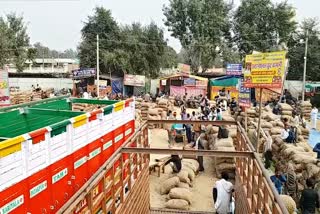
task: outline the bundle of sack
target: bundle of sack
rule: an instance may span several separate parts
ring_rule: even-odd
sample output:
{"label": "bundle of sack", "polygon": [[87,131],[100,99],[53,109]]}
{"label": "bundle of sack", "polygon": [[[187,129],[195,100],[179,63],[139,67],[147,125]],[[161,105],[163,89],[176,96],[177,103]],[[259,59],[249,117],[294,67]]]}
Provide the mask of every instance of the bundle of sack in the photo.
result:
{"label": "bundle of sack", "polygon": [[26,92],[16,92],[10,93],[10,102],[13,104],[19,104],[23,103],[30,102],[32,97],[32,93],[28,91],[24,91]]}
{"label": "bundle of sack", "polygon": [[288,104],[286,103],[279,103],[279,107],[281,112],[281,117],[282,119],[287,118],[288,118],[289,121],[292,117],[293,108]]}
{"label": "bundle of sack", "polygon": [[143,100],[142,98],[136,98],[135,101],[135,109],[141,109],[141,104]]}
{"label": "bundle of sack", "polygon": [[135,127],[136,129],[140,128],[140,127],[142,123],[142,119],[141,110],[137,109],[135,111]]}
{"label": "bundle of sack", "polygon": [[189,209],[193,199],[191,190],[192,186],[192,182],[193,182],[199,170],[199,165],[197,161],[192,159],[182,159],[182,168],[180,172],[167,179],[161,183],[160,190],[160,195],[167,195],[167,202],[164,204],[165,208],[172,209],[185,210]]}
{"label": "bundle of sack", "polygon": [[310,101],[304,101],[302,102],[301,102],[299,106],[300,106],[300,113],[304,115],[304,117],[306,120],[310,120],[312,108],[312,103],[311,105]]}
{"label": "bundle of sack", "polygon": [[150,103],[148,102],[142,102],[141,105],[141,112],[142,120],[147,120],[148,118],[148,112],[150,105]]}
{"label": "bundle of sack", "polygon": [[[148,111],[148,120],[161,120],[161,116],[160,116],[162,112],[162,110],[157,108],[150,108]],[[154,129],[152,128],[158,127],[154,124],[148,124],[148,128],[150,129]]]}

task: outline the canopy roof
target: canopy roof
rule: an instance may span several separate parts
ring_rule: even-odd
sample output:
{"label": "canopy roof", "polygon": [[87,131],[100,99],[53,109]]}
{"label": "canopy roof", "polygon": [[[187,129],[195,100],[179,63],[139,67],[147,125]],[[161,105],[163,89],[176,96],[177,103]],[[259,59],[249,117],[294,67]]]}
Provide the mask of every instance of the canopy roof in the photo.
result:
{"label": "canopy roof", "polygon": [[161,80],[169,79],[174,78],[181,77],[188,78],[192,78],[200,81],[204,81],[208,82],[208,79],[206,78],[201,77],[193,75],[192,75],[185,73],[179,73],[172,75],[161,78]]}
{"label": "canopy roof", "polygon": [[239,77],[229,76],[226,76],[222,77],[210,79],[210,86],[221,86],[221,87],[236,86],[238,83]]}
{"label": "canopy roof", "polygon": [[305,87],[308,88],[313,88],[320,87],[320,83],[307,83]]}

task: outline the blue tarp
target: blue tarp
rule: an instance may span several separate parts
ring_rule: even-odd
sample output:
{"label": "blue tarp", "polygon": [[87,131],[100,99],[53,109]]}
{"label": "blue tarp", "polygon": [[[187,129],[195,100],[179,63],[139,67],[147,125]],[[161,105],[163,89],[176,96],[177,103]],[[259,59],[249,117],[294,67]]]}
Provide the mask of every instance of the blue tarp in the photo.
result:
{"label": "blue tarp", "polygon": [[122,89],[123,89],[121,80],[112,80],[112,94],[113,94],[121,93],[122,95]]}

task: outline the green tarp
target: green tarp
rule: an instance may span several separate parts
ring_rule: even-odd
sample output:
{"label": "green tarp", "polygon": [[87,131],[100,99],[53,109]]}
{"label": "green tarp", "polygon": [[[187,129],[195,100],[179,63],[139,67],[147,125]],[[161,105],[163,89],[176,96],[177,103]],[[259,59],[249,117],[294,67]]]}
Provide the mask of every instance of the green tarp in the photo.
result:
{"label": "green tarp", "polygon": [[218,86],[225,87],[232,86],[236,86],[238,83],[239,78],[235,77],[223,77],[225,78],[220,78],[210,79],[210,86]]}

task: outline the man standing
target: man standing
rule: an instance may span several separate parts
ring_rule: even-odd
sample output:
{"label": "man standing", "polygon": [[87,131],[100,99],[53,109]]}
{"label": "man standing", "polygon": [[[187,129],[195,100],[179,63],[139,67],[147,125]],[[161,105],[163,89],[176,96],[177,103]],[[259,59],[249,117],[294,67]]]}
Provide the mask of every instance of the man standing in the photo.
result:
{"label": "man standing", "polygon": [[265,165],[266,170],[267,168],[268,170],[271,165],[272,157],[272,138],[269,133],[270,132],[266,132],[267,137],[266,141],[264,145],[264,151]]}
{"label": "man standing", "polygon": [[232,200],[232,192],[234,191],[233,184],[227,180],[229,180],[229,177],[227,173],[226,172],[222,172],[222,177],[220,180],[216,181],[215,186],[213,189],[213,197],[215,204],[215,209],[217,214],[227,214],[233,211],[230,210],[230,203]]}
{"label": "man standing", "polygon": [[316,208],[319,208],[319,194],[314,188],[314,180],[310,178],[306,180],[306,182],[307,188],[302,191],[300,201],[300,206],[302,213],[303,214],[315,214],[316,210]]}
{"label": "man standing", "polygon": [[316,129],[317,127],[317,121],[318,113],[318,109],[314,106],[311,112],[311,117],[312,129]]}
{"label": "man standing", "polygon": [[320,160],[320,142],[319,142],[314,146],[313,151],[314,152],[318,153],[317,154],[317,158],[319,162]]}

